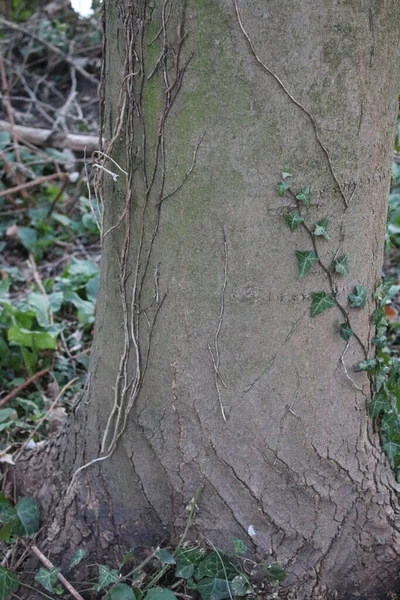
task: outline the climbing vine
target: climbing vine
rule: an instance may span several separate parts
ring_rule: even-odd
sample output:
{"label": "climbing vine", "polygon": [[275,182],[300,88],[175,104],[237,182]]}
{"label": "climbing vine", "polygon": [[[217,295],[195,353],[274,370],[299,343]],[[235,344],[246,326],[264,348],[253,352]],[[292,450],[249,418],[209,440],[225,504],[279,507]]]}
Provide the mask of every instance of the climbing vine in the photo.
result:
{"label": "climbing vine", "polygon": [[[339,249],[334,255],[331,264],[327,265],[322,261],[316,239],[324,243],[330,240],[329,231],[329,220],[326,216],[310,226],[307,211],[311,207],[310,188],[303,188],[297,192],[293,191],[291,183],[292,174],[284,170],[281,180],[276,187],[279,196],[289,195],[294,202],[283,217],[292,233],[299,227],[305,230],[310,240],[311,249],[295,252],[298,264],[299,279],[303,279],[316,264],[327,276],[327,289],[311,293],[310,317],[314,318],[329,308],[337,307],[342,314],[343,320],[339,327],[338,334],[347,343],[341,359],[347,377],[359,391],[363,391],[350,376],[345,366],[343,358],[348,349],[349,341],[354,336],[364,355],[364,359],[353,367],[354,372],[365,371],[369,377],[373,393],[372,398],[368,404],[368,410],[371,417],[379,422],[383,448],[395,473],[400,481],[400,361],[389,353],[386,334],[388,324],[384,307],[390,295],[391,282],[379,282],[372,296],[378,306],[371,317],[376,329],[376,335],[371,341],[375,349],[375,355],[370,357],[367,349],[351,325],[349,312],[338,299],[337,277],[348,277],[349,271],[347,255],[339,255]],[[368,294],[366,286],[356,285],[347,298],[350,309],[358,310],[365,308]]]}

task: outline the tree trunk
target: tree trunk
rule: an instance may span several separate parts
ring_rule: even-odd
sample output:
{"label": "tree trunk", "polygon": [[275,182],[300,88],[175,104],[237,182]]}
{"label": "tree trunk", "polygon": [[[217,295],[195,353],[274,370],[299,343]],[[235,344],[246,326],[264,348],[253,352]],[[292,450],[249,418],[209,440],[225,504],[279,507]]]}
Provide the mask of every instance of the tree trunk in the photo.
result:
{"label": "tree trunk", "polygon": [[[373,354],[372,293],[380,274],[397,101],[400,6],[397,0],[340,0],[297,2],[286,0],[105,0],[105,162],[97,168],[104,214],[102,271],[94,347],[87,390],[59,444],[65,478],[72,482],[56,511],[48,534],[48,548],[69,557],[77,546],[90,548],[100,556],[134,546],[147,546],[176,538],[187,521],[186,506],[199,486],[205,486],[192,533],[225,549],[234,535],[247,541],[256,557],[285,564],[294,597],[316,596],[324,585],[338,590],[342,596],[377,594],[394,587],[400,551],[398,486],[382,451],[379,436],[365,410],[372,390],[366,373],[352,373],[352,365]],[[284,218],[295,202],[289,192],[280,198],[276,187],[286,169],[294,191],[311,186],[311,207],[301,209],[308,228],[327,216],[329,240],[310,235],[304,226],[291,233]],[[311,293],[332,291],[345,313],[336,306],[311,319]],[[300,280],[295,251],[313,251],[313,241],[326,273],[318,263]],[[366,309],[350,309],[346,298],[358,284],[368,289]],[[349,277],[329,273],[334,258],[348,256]],[[339,325],[348,319],[355,334],[347,343],[339,336]],[[40,496],[47,506],[51,497],[43,487]]]}

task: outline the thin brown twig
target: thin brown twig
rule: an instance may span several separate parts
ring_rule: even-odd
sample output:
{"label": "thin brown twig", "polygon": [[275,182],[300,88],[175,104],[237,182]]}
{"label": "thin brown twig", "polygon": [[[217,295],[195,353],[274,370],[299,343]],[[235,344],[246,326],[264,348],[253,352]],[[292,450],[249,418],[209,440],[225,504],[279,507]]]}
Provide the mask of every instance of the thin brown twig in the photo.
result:
{"label": "thin brown twig", "polygon": [[11,400],[16,396],[24,389],[33,383],[39,378],[46,374],[51,370],[52,366],[51,365],[37,372],[20,384],[13,390],[8,394],[1,399],[0,400],[0,408],[7,404]]}
{"label": "thin brown twig", "polygon": [[55,173],[50,175],[39,177],[33,180],[16,186],[11,188],[0,191],[0,197],[20,192],[29,188],[57,179],[67,179],[69,174],[63,173]]}
{"label": "thin brown twig", "polygon": [[[69,582],[61,573],[57,573],[57,577],[64,586],[76,600],[84,600],[82,596],[79,593]],[[32,552],[36,555],[39,560],[49,569],[54,569],[53,563],[41,552],[37,546],[33,544],[31,547]]]}

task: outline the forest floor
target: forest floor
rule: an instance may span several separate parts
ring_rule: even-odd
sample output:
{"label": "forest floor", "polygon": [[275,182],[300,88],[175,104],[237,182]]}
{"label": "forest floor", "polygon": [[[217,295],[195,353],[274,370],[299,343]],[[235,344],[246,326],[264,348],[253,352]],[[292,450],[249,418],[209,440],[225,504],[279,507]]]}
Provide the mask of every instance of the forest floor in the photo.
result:
{"label": "forest floor", "polygon": [[[6,486],[4,474],[8,466],[14,464],[21,450],[42,444],[60,428],[83,387],[90,353],[99,277],[100,245],[98,224],[100,216],[92,185],[93,165],[92,153],[97,147],[99,124],[98,90],[101,70],[102,36],[99,10],[93,17],[82,19],[70,8],[68,0],[51,2],[35,13],[18,7],[21,3],[16,2],[8,15],[0,17],[0,383],[0,465],[2,492],[0,496],[0,551],[5,551],[0,563],[0,600],[13,591],[11,570],[20,559],[9,544],[11,530],[4,532],[4,513],[10,510],[7,496],[17,508],[17,500]],[[383,275],[393,281],[385,311],[389,323],[388,336],[391,354],[398,356],[400,346],[400,164],[395,154],[389,208],[387,253]],[[100,565],[98,581],[91,590],[115,600],[135,598],[111,568]],[[215,563],[217,570],[231,571],[238,593],[247,587],[246,576],[213,551],[207,561]],[[186,581],[188,573],[198,572],[204,558],[199,551],[181,558],[177,577]],[[62,594],[56,583],[58,572],[47,565],[38,581],[47,592],[46,597]],[[152,556],[158,565],[156,573],[164,575],[176,559],[166,550]],[[176,595],[191,599],[183,585],[168,597],[155,596],[149,600],[174,600]],[[278,584],[285,572],[277,565],[268,572],[270,582]],[[236,560],[245,550],[237,539],[233,551]],[[221,587],[219,598],[227,597]],[[77,554],[76,564],[84,557]]]}

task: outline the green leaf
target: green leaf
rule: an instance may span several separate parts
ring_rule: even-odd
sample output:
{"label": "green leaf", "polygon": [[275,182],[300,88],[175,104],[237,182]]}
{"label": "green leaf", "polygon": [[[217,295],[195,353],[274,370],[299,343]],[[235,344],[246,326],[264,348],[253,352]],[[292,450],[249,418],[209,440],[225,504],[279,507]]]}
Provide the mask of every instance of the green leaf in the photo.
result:
{"label": "green leaf", "polygon": [[36,250],[37,242],[37,233],[35,229],[27,227],[19,227],[17,231],[18,238],[23,246],[28,250],[34,254]]}
{"label": "green leaf", "polygon": [[124,583],[118,583],[110,590],[106,597],[109,600],[136,600],[136,597],[131,587]]}
{"label": "green leaf", "polygon": [[348,323],[345,322],[340,325],[340,336],[343,340],[348,341],[351,337],[353,335],[353,331],[352,330],[349,326]]}
{"label": "green leaf", "polygon": [[10,570],[0,566],[0,600],[5,600],[14,592],[18,589],[19,585],[19,581],[16,575]]}
{"label": "green leaf", "polygon": [[50,326],[46,331],[34,331],[16,326],[12,326],[8,331],[8,340],[16,345],[34,348],[37,350],[44,349],[57,349],[57,337],[64,327],[62,324]]}
{"label": "green leaf", "polygon": [[395,457],[400,455],[400,442],[396,441],[389,441],[383,445],[383,448],[386,454],[391,461],[394,457]]}
{"label": "green leaf", "polygon": [[296,195],[296,199],[300,201],[305,204],[305,206],[309,207],[310,205],[310,188],[308,187],[306,188],[302,188],[299,194]]}
{"label": "green leaf", "polygon": [[53,313],[55,313],[59,311],[63,302],[64,298],[64,294],[60,291],[61,292],[54,292],[48,295],[49,306]]}
{"label": "green leaf", "polygon": [[312,298],[311,309],[310,313],[312,318],[313,318],[328,308],[335,307],[336,303],[334,298],[331,294],[327,294],[327,293],[323,291],[321,292],[311,294]]}
{"label": "green leaf", "polygon": [[159,587],[155,587],[148,590],[145,597],[145,600],[176,600],[176,598],[172,591],[166,588]]}
{"label": "green leaf", "polygon": [[0,495],[0,522],[7,523],[11,520],[16,518],[17,514],[15,509],[2,493]]}
{"label": "green leaf", "polygon": [[16,525],[18,525],[19,521],[17,518],[13,520],[11,520],[4,525],[0,530],[0,539],[2,542],[9,543],[11,536]]}
{"label": "green leaf", "polygon": [[243,540],[239,538],[232,538],[232,542],[234,547],[234,553],[240,555],[245,555],[247,551],[247,546]]}
{"label": "green leaf", "polygon": [[278,195],[282,197],[283,196],[285,195],[286,191],[290,189],[290,185],[285,181],[281,181],[283,182],[278,183],[277,188]]}
{"label": "green leaf", "polygon": [[323,219],[316,223],[315,228],[313,234],[315,236],[321,236],[328,240],[330,239],[330,237],[327,233],[326,229],[329,222],[329,221],[328,217],[323,218]]}
{"label": "green leaf", "polygon": [[198,580],[204,578],[231,578],[237,574],[237,570],[224,555],[216,552],[209,552],[196,568],[195,577]]}
{"label": "green leaf", "polygon": [[387,345],[387,339],[386,335],[382,335],[384,336],[375,336],[371,341],[372,344],[379,348],[381,348]]}
{"label": "green leaf", "polygon": [[160,549],[156,554],[162,564],[176,564],[176,561],[174,557],[168,550],[164,549]]}
{"label": "green leaf", "polygon": [[278,587],[280,583],[284,581],[286,579],[287,575],[286,571],[277,563],[273,563],[267,567],[268,572],[271,586],[276,587]]}
{"label": "green leaf", "polygon": [[283,171],[281,175],[282,175],[282,179],[285,180],[286,178],[294,176],[289,172],[287,171]]}
{"label": "green leaf", "polygon": [[291,231],[293,232],[304,220],[297,211],[294,213],[289,213],[285,215],[285,219]]}
{"label": "green leaf", "polygon": [[235,576],[230,583],[230,585],[231,589],[234,596],[242,596],[246,595],[249,591],[249,583],[247,579],[243,574]]}
{"label": "green leaf", "polygon": [[313,251],[296,251],[296,256],[298,260],[299,272],[299,279],[302,279],[305,275],[318,260],[318,258]]}
{"label": "green leaf", "polygon": [[361,361],[356,365],[353,368],[354,372],[365,371],[369,372],[374,371],[377,365],[377,360],[373,358],[371,359],[366,359],[362,361]]}
{"label": "green leaf", "polygon": [[[5,409],[0,409],[0,423],[12,418],[12,416],[15,420],[17,417],[17,413],[15,409],[11,408],[3,408]],[[0,498],[0,521],[1,519],[1,505],[2,501]],[[6,501],[9,506],[11,507],[10,502]]]}
{"label": "green leaf", "polygon": [[205,578],[197,583],[197,588],[201,596],[202,600],[222,600],[230,597],[232,593],[229,587],[229,582],[225,579],[215,578],[213,579]]}
{"label": "green leaf", "polygon": [[348,260],[346,255],[343,255],[335,260],[335,271],[339,274],[343,276],[348,276],[349,273],[348,268]]}
{"label": "green leaf", "polygon": [[11,136],[9,132],[5,131],[1,131],[0,134],[0,151],[4,150],[11,142]]}
{"label": "green leaf", "polygon": [[44,568],[39,568],[35,576],[35,580],[45,588],[48,592],[54,593],[54,587],[57,582],[57,576],[60,571],[60,568],[53,567],[52,569],[48,570]]}
{"label": "green leaf", "polygon": [[368,409],[370,417],[373,418],[378,416],[387,410],[389,404],[385,393],[378,393],[373,396],[368,406]]}
{"label": "green leaf", "polygon": [[189,561],[186,562],[181,559],[179,559],[177,563],[177,566],[175,570],[175,577],[178,578],[186,579],[186,580],[192,577],[193,573],[194,573],[195,565]]}
{"label": "green leaf", "polygon": [[367,288],[364,286],[355,286],[354,291],[353,293],[348,296],[350,304],[351,307],[364,308],[366,302],[367,294]]}
{"label": "green leaf", "polygon": [[73,257],[67,269],[67,270],[70,275],[83,275],[87,277],[90,277],[97,274],[99,272],[99,268],[94,260],[90,259],[85,260],[81,260]]}
{"label": "green leaf", "polygon": [[112,584],[118,582],[119,574],[117,570],[111,568],[106,565],[99,565],[98,583],[96,586],[97,592]]}
{"label": "green leaf", "polygon": [[76,566],[82,561],[86,554],[86,550],[82,549],[78,549],[74,554],[71,560],[70,565],[70,569],[71,569]]}
{"label": "green leaf", "polygon": [[27,536],[35,535],[39,529],[39,505],[37,501],[31,498],[27,498],[22,497],[18,501],[15,507],[19,518],[24,528],[25,532]]}
{"label": "green leaf", "polygon": [[36,318],[40,326],[45,328],[50,325],[49,310],[50,307],[48,298],[45,294],[32,293],[28,296],[27,300],[29,307],[35,312]]}

